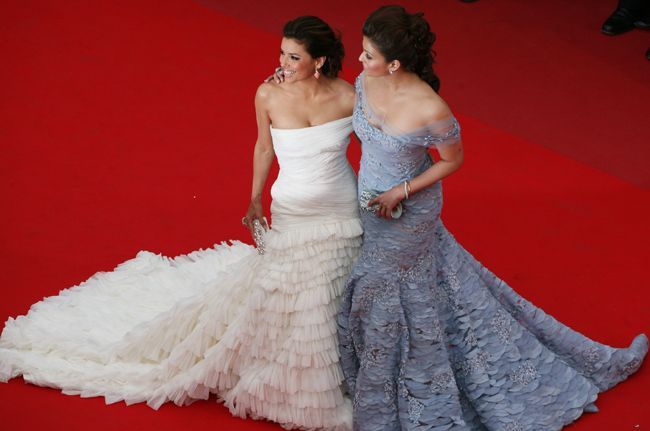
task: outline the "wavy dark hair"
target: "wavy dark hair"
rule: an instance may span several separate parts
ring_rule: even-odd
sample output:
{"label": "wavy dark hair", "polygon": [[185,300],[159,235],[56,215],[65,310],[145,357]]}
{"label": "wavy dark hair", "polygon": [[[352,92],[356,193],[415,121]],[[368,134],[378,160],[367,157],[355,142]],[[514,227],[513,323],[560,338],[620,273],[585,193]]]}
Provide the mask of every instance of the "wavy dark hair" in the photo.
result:
{"label": "wavy dark hair", "polygon": [[327,57],[319,73],[331,78],[337,77],[338,73],[342,70],[342,63],[344,55],[344,48],[341,40],[340,33],[336,32],[323,20],[315,16],[301,16],[286,23],[283,30],[284,37],[296,40],[302,44],[311,57],[315,58],[322,57]]}
{"label": "wavy dark hair", "polygon": [[436,38],[424,16],[424,13],[408,13],[403,6],[392,5],[381,7],[370,14],[364,23],[362,31],[364,36],[368,37],[381,53],[389,61],[398,60],[405,69],[415,73],[438,93],[440,86],[440,80],[433,70],[435,54],[432,48]]}

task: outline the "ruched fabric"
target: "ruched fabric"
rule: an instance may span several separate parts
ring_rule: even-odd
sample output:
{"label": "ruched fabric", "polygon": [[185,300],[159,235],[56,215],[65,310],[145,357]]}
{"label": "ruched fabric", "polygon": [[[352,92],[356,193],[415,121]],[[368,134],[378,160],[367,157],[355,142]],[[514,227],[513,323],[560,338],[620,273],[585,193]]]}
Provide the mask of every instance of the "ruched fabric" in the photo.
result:
{"label": "ruched fabric", "polygon": [[104,396],[107,402],[147,403],[154,409],[169,401],[182,405],[217,394],[234,415],[276,421],[287,428],[349,430],[351,426],[351,403],[343,394],[335,323],[343,287],[362,242],[356,199],[356,178],[345,156],[351,130],[351,117],[304,129],[270,130],[281,171],[273,187],[272,229],[265,234],[266,253],[260,256],[254,247],[236,241],[171,259],[143,251],[111,272],[99,272],[84,283],[34,304],[27,315],[8,320],[0,338],[0,381],[21,375],[32,384],[60,388],[64,393],[85,396]]}
{"label": "ruched fabric", "polygon": [[[385,220],[368,211],[362,211],[364,241],[360,256],[348,281],[338,322],[342,366],[353,402],[354,429],[360,431],[454,430],[463,431],[555,431],[572,422],[585,411],[594,411],[597,394],[625,379],[638,369],[648,350],[648,338],[640,334],[628,348],[620,349],[600,344],[569,328],[523,298],[483,266],[457,242],[441,222],[442,186],[437,183],[403,201],[403,214],[398,220]],[[453,118],[410,133],[393,134],[374,118],[365,99],[362,74],[356,81],[357,101],[353,118],[355,130],[364,147],[359,178],[359,195],[366,190],[384,191],[418,175],[434,163],[426,150],[432,145],[456,145],[460,140],[460,129]]]}

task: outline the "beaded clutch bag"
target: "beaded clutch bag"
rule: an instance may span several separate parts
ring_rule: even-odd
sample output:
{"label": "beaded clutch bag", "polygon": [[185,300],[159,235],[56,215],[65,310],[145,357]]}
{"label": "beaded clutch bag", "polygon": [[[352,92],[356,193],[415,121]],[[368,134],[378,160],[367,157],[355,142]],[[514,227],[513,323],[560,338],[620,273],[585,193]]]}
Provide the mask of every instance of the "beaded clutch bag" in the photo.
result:
{"label": "beaded clutch bag", "polygon": [[[367,211],[374,213],[378,212],[379,206],[376,204],[368,207],[369,200],[370,201],[379,195],[383,193],[383,192],[375,190],[364,190],[359,196],[359,201],[361,209]],[[403,207],[401,202],[395,206],[391,212],[391,216],[394,220],[400,218],[403,212]]]}
{"label": "beaded clutch bag", "polygon": [[[257,218],[253,222],[253,239],[256,245],[259,254],[265,254],[265,236],[266,230],[264,226],[260,222]],[[269,225],[265,218],[264,217],[265,224]]]}

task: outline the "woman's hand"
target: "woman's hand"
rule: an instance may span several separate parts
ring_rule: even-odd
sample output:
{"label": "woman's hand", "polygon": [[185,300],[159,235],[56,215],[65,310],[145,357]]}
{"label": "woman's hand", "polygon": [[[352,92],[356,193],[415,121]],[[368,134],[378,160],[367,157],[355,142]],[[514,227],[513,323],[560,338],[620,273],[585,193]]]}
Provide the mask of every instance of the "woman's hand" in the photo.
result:
{"label": "woman's hand", "polygon": [[387,219],[392,219],[391,212],[397,205],[400,202],[405,198],[403,185],[398,185],[383,193],[368,202],[368,206],[371,207],[378,204],[376,215]]}
{"label": "woman's hand", "polygon": [[274,74],[268,77],[263,81],[266,83],[270,83],[268,82],[274,81],[278,84],[282,83],[284,80],[284,73],[282,68],[278,67],[277,69],[276,67]]}
{"label": "woman's hand", "polygon": [[268,231],[269,227],[265,217],[263,213],[263,207],[260,199],[253,199],[250,203],[246,214],[242,220],[242,224],[244,224],[249,230],[254,239],[254,229],[253,224],[255,220],[258,220],[263,227]]}

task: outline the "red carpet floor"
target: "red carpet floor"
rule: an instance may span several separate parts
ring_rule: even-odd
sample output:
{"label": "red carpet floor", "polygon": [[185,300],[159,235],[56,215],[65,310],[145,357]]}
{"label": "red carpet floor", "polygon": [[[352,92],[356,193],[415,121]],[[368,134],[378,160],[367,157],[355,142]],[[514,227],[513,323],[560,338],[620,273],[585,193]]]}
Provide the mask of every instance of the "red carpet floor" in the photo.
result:
{"label": "red carpet floor", "polygon": [[[249,195],[251,155],[255,134],[252,100],[257,84],[276,66],[280,25],[288,18],[307,12],[321,15],[343,31],[348,55],[345,78],[356,76],[360,23],[376,3],[335,1],[301,5],[255,2],[220,3],[216,1],[66,1],[6,0],[0,3],[0,147],[0,191],[3,203],[0,233],[1,285],[0,320],[26,312],[31,303],[80,282],[99,270],[108,270],[144,249],[172,256],[233,238],[248,238],[239,223]],[[637,332],[650,332],[648,284],[650,221],[649,125],[650,65],[642,56],[650,44],[650,34],[637,31],[613,39],[598,34],[598,27],[616,2],[527,2],[484,0],[471,4],[449,0],[404,3],[426,12],[439,35],[439,70],[443,80],[443,93],[461,119],[467,151],[466,166],[445,183],[445,223],[467,249],[529,299],[569,325],[604,343],[625,346]],[[222,430],[280,430],[277,425],[231,418],[225,408],[212,402],[198,402],[188,407],[165,406],[157,412],[145,406],[105,405],[103,400],[63,396],[55,390],[30,386],[18,379],[0,386],[0,428],[5,429],[185,430],[200,427]],[[598,398],[601,413],[584,416],[569,430],[642,430],[650,427],[649,398],[650,371],[647,363],[634,378]],[[350,159],[358,161],[359,149],[353,144]]]}

